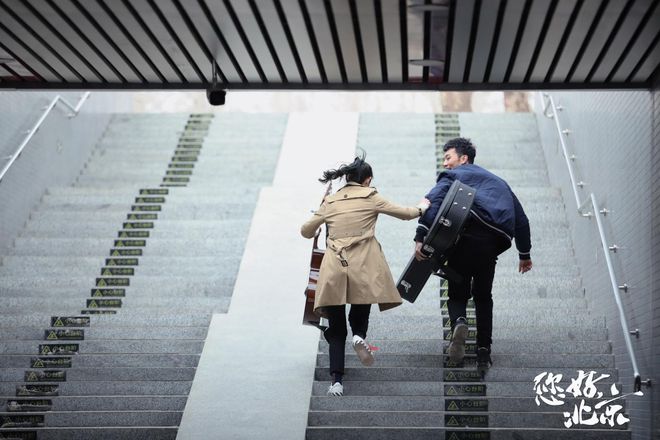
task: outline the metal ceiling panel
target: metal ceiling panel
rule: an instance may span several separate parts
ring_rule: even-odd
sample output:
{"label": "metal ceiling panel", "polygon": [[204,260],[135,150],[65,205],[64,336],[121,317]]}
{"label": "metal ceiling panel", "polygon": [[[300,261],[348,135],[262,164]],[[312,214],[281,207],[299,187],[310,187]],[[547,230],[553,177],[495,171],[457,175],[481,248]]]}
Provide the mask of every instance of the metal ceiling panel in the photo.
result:
{"label": "metal ceiling panel", "polygon": [[498,14],[501,4],[500,0],[490,0],[482,3],[479,13],[478,23],[476,37],[472,54],[471,62],[468,81],[472,83],[479,83],[484,81],[488,62],[496,27]]}
{"label": "metal ceiling panel", "polygon": [[[103,81],[103,77],[82,57],[71,46],[66,44],[66,38],[62,37],[58,30],[49,23],[42,14],[31,7],[30,3],[13,0],[8,0],[0,3],[2,9],[8,15],[15,15],[21,22],[21,26],[30,28],[31,32],[35,32],[37,36],[45,47],[49,47],[49,50],[65,65],[69,72],[72,72],[75,76],[70,78],[71,81],[80,81],[84,82],[95,81]],[[28,17],[35,14],[36,21],[33,21],[31,25],[26,23],[22,17]]]}
{"label": "metal ceiling panel", "polygon": [[48,82],[56,82],[60,79],[50,66],[46,63],[30,48],[25,46],[19,41],[15,39],[13,34],[8,34],[4,25],[0,21],[0,48],[9,53],[12,58],[16,60],[24,67],[30,71],[39,81]]}
{"label": "metal ceiling panel", "polygon": [[656,38],[648,56],[641,63],[630,75],[627,81],[632,81],[640,83],[645,82],[655,82],[657,88],[660,72],[658,67],[660,63],[660,43],[658,43],[658,38]]}
{"label": "metal ceiling panel", "polygon": [[641,31],[642,21],[648,12],[652,12],[651,7],[652,0],[636,0],[621,23],[621,25],[613,35],[611,43],[601,61],[595,65],[596,69],[591,71],[589,81],[600,82],[606,80],[615,69],[616,62],[621,56],[625,56],[624,52],[627,48],[627,44],[631,41],[638,27]]}
{"label": "metal ceiling panel", "polygon": [[399,4],[403,3],[398,0],[381,0],[384,40],[385,45],[387,73],[389,83],[402,83],[402,65],[408,63],[402,63],[401,32],[401,17]]}
{"label": "metal ceiling panel", "polygon": [[310,24],[314,30],[315,40],[318,46],[318,56],[321,57],[322,63],[328,83],[342,83],[342,78],[341,71],[334,40],[330,28],[330,24],[323,0],[305,0]]}
{"label": "metal ceiling panel", "polygon": [[650,88],[659,81],[660,0],[83,0],[0,0],[0,80],[3,88],[116,89],[205,89],[212,83],[214,72],[217,86],[232,89],[472,90],[487,89],[567,88]]}
{"label": "metal ceiling panel", "polygon": [[[660,2],[655,2],[653,8],[649,10],[649,15],[645,24],[640,29],[638,36],[630,47],[624,50],[620,60],[615,70],[613,70],[610,80],[616,82],[625,82],[635,68],[636,64],[642,60],[647,52],[650,52],[655,40],[660,33]],[[656,64],[659,59],[656,58]]]}
{"label": "metal ceiling panel", "polygon": [[579,12],[564,47],[560,57],[555,66],[552,76],[549,81],[555,83],[563,82],[567,77],[576,60],[581,56],[580,51],[584,44],[590,36],[589,30],[593,24],[599,10],[602,6],[604,0],[584,1],[578,2]]}
{"label": "metal ceiling panel", "polygon": [[162,45],[161,42],[154,34],[130,1],[126,0],[105,0],[106,3],[116,16],[119,22],[125,31],[126,35],[137,49],[144,60],[153,71],[157,73],[161,81],[168,83],[184,81],[184,77]]}
{"label": "metal ceiling panel", "polygon": [[260,1],[258,5],[263,22],[277,54],[278,59],[281,64],[283,72],[287,82],[300,83],[302,79],[296,63],[296,58],[287,38],[287,35],[274,3],[269,1]]}
{"label": "metal ceiling panel", "polygon": [[[360,29],[361,41],[363,46],[366,71],[368,83],[376,83],[384,81],[386,77],[386,72],[384,77],[383,66],[387,60],[381,58],[381,47],[384,47],[384,41],[381,46],[378,33],[375,7],[374,3],[379,3],[379,11],[380,9],[380,0],[372,1],[356,1],[357,11],[356,19]],[[382,20],[380,24],[382,27]]]}
{"label": "metal ceiling panel", "polygon": [[518,33],[522,34],[524,27],[522,19],[525,14],[526,7],[531,4],[531,0],[507,0],[502,25],[502,29],[507,31],[500,33],[496,51],[490,74],[488,81],[496,83],[503,83],[506,76],[510,61],[514,55],[514,50]]}
{"label": "metal ceiling panel", "polygon": [[234,10],[246,36],[256,54],[260,64],[269,82],[282,83],[287,82],[282,66],[276,51],[273,45],[271,37],[264,23],[258,3],[254,0],[249,0],[246,5],[245,0],[233,0]]}
{"label": "metal ceiling panel", "polygon": [[589,73],[599,57],[605,46],[609,36],[612,35],[616,23],[626,6],[625,1],[610,1],[597,25],[580,61],[572,76],[569,77],[569,81],[586,82]]}
{"label": "metal ceiling panel", "polygon": [[308,32],[308,28],[305,22],[305,16],[300,6],[304,7],[306,13],[306,6],[303,0],[297,2],[289,0],[274,0],[280,3],[285,15],[293,37],[293,41],[300,56],[305,75],[309,83],[317,84],[322,83],[325,73],[320,56],[317,56],[313,47],[312,40],[317,41],[314,32]]}
{"label": "metal ceiling panel", "polygon": [[529,67],[535,62],[535,54],[538,50],[538,44],[543,42],[543,36],[539,33],[547,29],[546,22],[552,18],[554,8],[558,0],[551,0],[549,1],[536,1],[532,3],[518,48],[515,54],[514,63],[509,75],[505,79],[506,82],[519,83],[525,80]]}
{"label": "metal ceiling panel", "polygon": [[576,0],[560,0],[557,5],[542,42],[541,50],[537,54],[534,65],[529,66],[532,71],[528,70],[527,81],[534,83],[540,83],[544,82],[547,76],[551,76],[560,55],[565,42],[570,34],[576,16],[576,12],[580,2]]}
{"label": "metal ceiling panel", "polygon": [[330,5],[333,15],[334,24],[336,28],[339,47],[343,61],[343,66],[348,83],[362,83],[362,76],[359,58],[351,13],[348,0],[331,0]]}
{"label": "metal ceiling panel", "polygon": [[[224,77],[230,83],[253,82],[261,82],[262,78],[240,36],[229,13],[221,1],[188,1],[174,0],[182,6],[178,10],[185,19],[186,15],[191,20],[191,31],[207,60],[206,64],[212,67],[214,59],[219,68],[218,79]],[[212,71],[209,75],[209,79],[213,80]]]}
{"label": "metal ceiling panel", "polygon": [[42,65],[52,74],[52,79],[64,82],[71,82],[80,81],[81,77],[75,69],[70,69],[62,62],[62,58],[42,36],[34,31],[31,27],[24,27],[22,23],[23,21],[19,16],[14,13],[10,14],[4,9],[4,5],[0,2],[0,27],[21,47],[30,52],[33,57],[39,60]]}
{"label": "metal ceiling panel", "polygon": [[449,82],[463,82],[464,75],[468,63],[468,51],[472,34],[472,24],[475,7],[475,0],[461,0],[456,3],[456,8],[454,14],[454,29],[452,41],[452,49],[450,53]]}

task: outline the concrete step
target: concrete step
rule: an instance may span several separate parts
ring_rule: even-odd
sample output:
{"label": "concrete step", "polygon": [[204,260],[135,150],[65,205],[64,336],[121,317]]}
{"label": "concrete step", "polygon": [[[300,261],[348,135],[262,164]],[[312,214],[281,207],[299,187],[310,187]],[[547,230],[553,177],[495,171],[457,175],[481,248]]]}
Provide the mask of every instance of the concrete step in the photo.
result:
{"label": "concrete step", "polygon": [[[84,329],[84,340],[111,340],[115,339],[128,340],[134,339],[138,340],[161,339],[166,339],[205,340],[208,328],[204,327],[158,327],[141,325],[135,322],[134,327],[123,326],[119,327],[107,326],[95,326]],[[0,335],[4,341],[19,340],[45,340],[45,332],[51,330],[48,326],[38,327],[26,327],[22,326],[0,331]]]}
{"label": "concrete step", "polygon": [[[460,409],[474,402],[474,397],[428,396],[344,396],[340,399],[330,396],[313,396],[310,400],[310,410],[315,411],[418,411],[445,411],[448,403],[455,402]],[[535,402],[535,398],[509,397],[498,398],[494,397],[488,398],[478,398],[479,403],[486,402],[486,409],[475,408],[473,413],[487,415],[492,414],[488,410],[499,413],[520,412],[533,412],[538,411],[539,407]],[[580,403],[583,399],[564,399],[565,406],[570,407]],[[596,400],[584,399],[587,405],[597,404]],[[447,411],[446,414],[452,414],[452,411]]]}
{"label": "concrete step", "polygon": [[[53,237],[19,237],[15,239],[13,248],[8,249],[8,255],[57,256],[109,256],[110,249],[115,248],[117,240],[130,245],[130,241],[125,241],[117,238],[115,233],[115,238],[75,238]],[[156,236],[146,239],[146,246],[142,247],[144,256],[163,256],[168,255],[180,257],[214,257],[220,255],[229,255],[240,258],[243,252],[243,246],[237,246],[228,247],[226,240],[222,239],[207,240],[202,238],[174,238],[170,236],[164,238]]]}
{"label": "concrete step", "polygon": [[[129,278],[129,286],[146,290],[146,288],[171,290],[175,289],[190,294],[194,292],[202,296],[211,295],[221,296],[226,293],[231,294],[236,275],[220,275],[212,277],[191,278],[186,276],[148,276],[142,275]],[[3,277],[3,286],[7,288],[30,288],[48,286],[52,287],[91,288],[96,287],[95,279],[101,276],[93,274],[81,277],[62,275],[55,277],[31,277],[7,276]]]}
{"label": "concrete step", "polygon": [[[203,327],[207,328],[210,322],[210,313],[183,315],[176,310],[170,311],[161,310],[159,314],[149,313],[145,314],[140,311],[136,312],[131,310],[121,309],[116,315],[89,315],[91,326],[126,327],[135,327],[137,322],[141,325],[148,326],[162,327],[169,326],[174,328],[185,327]],[[46,327],[50,326],[52,316],[58,316],[48,311],[40,313],[31,310],[27,311],[26,310],[9,315],[4,314],[0,320],[0,327],[4,332],[5,329],[20,326],[29,326]],[[74,313],[67,313],[59,316],[81,316],[80,314]]]}
{"label": "concrete step", "polygon": [[[152,396],[148,397],[132,396],[113,397],[101,396],[62,396],[53,400],[53,410],[61,412],[79,411],[82,407],[86,411],[127,411],[131,410],[140,411],[182,411],[186,405],[187,396]],[[5,408],[8,401],[16,399],[15,395],[14,396],[0,397],[0,408]]]}
{"label": "concrete step", "polygon": [[[117,227],[127,221],[141,221],[128,218],[132,215],[151,214],[131,211],[131,205],[113,204],[96,204],[92,205],[82,204],[74,205],[43,205],[31,213],[30,219],[36,221],[46,221],[67,223],[88,220],[93,222],[106,221],[113,221]],[[194,220],[224,222],[235,222],[243,227],[249,227],[251,218],[243,218],[235,221],[230,218],[222,220],[228,210],[221,205],[209,203],[200,204],[172,203],[163,206],[161,211],[154,212],[158,221],[177,221]]]}
{"label": "concrete step", "polygon": [[[115,354],[87,354],[81,353],[71,356],[72,367],[91,368],[99,367],[102,368],[163,367],[167,368],[180,367],[196,368],[199,361],[200,354],[133,354],[123,353],[119,355]],[[26,368],[30,367],[35,359],[44,359],[45,357],[40,357],[36,355],[14,355],[2,354],[0,357],[0,368]]]}
{"label": "concrete step", "polygon": [[37,436],[39,440],[124,440],[175,440],[177,435],[178,426],[170,426],[168,427],[74,427],[58,428],[54,427],[42,428],[4,429],[0,431],[7,438],[15,438],[20,439],[37,437],[14,437],[17,435],[31,435],[32,432]]}
{"label": "concrete step", "polygon": [[[445,388],[450,391],[450,387],[457,390],[460,385],[475,385],[475,382],[451,383],[445,383],[434,381],[400,381],[344,380],[344,396],[395,396],[441,396],[445,394]],[[491,382],[487,380],[482,383],[486,385],[485,392],[487,397],[521,397],[528,398],[533,392],[532,386],[534,382]],[[330,375],[326,374],[327,380],[313,382],[312,396],[325,396],[330,382]],[[598,384],[612,384],[605,379]],[[621,386],[617,384],[619,391]]]}
{"label": "concrete step", "polygon": [[[121,396],[125,395],[132,396],[169,395],[186,395],[190,392],[191,381],[164,381],[154,380],[138,381],[130,380],[128,381],[82,381],[62,382],[57,384],[57,393],[61,396]],[[0,382],[0,395],[17,395],[17,386],[22,387],[19,384],[7,382]]]}
{"label": "concrete step", "polygon": [[[140,368],[138,367],[125,367],[121,368],[117,367],[107,368],[94,367],[90,368],[82,368],[77,366],[74,368],[66,369],[66,382],[71,383],[78,381],[96,381],[100,380],[109,381],[127,381],[131,380],[138,381],[154,380],[171,381],[192,381],[195,374],[195,368],[179,367],[181,368],[155,367]],[[43,373],[43,370],[15,369],[8,369],[0,369],[0,382],[22,382],[26,380],[26,376],[30,374],[38,375]],[[45,380],[41,382],[52,382]]]}
{"label": "concrete step", "polygon": [[[50,427],[95,427],[104,426],[108,427],[123,426],[150,427],[148,426],[177,426],[181,419],[182,411],[113,411],[109,412],[99,411],[79,411],[64,412],[56,411],[47,412],[43,416],[43,425]],[[29,417],[35,415],[28,413],[0,413],[0,419],[7,417],[15,417],[21,415],[25,415]]]}
{"label": "concrete step", "polygon": [[554,428],[487,428],[483,429],[471,428],[450,428],[408,427],[404,428],[390,427],[320,427],[308,427],[306,434],[306,440],[396,440],[400,439],[429,440],[434,440],[446,438],[450,439],[452,434],[465,432],[464,438],[479,438],[481,432],[488,433],[488,438],[492,440],[574,440],[578,438],[582,440],[627,440],[631,438],[630,432],[617,430],[599,429],[573,429],[569,430]]}
{"label": "concrete step", "polygon": [[[460,368],[444,369],[440,367],[382,367],[374,365],[370,367],[345,367],[345,379],[352,381],[386,381],[419,382],[425,381],[432,382],[442,382],[446,375],[474,374],[478,383],[479,381],[476,367],[470,368]],[[485,376],[489,386],[493,383],[515,383],[520,382],[534,384],[534,378],[544,371],[544,369],[534,368],[501,368],[494,363]],[[606,379],[610,383],[617,381],[618,375],[616,368],[604,369],[600,368],[592,370],[597,372],[596,377],[600,377],[602,373],[610,376]],[[565,377],[577,376],[577,370],[560,366],[552,366],[552,373],[561,374]],[[327,368],[317,367],[315,373],[315,380],[320,381],[327,380],[329,373]],[[454,382],[447,380],[445,384]]]}
{"label": "concrete step", "polygon": [[[493,353],[492,358],[494,364],[501,368],[546,368],[550,366],[560,365],[567,368],[614,368],[614,357],[610,354],[528,354],[524,353],[516,354],[501,354]],[[384,353],[380,349],[375,354],[375,365],[383,367],[420,367],[425,368],[443,366],[448,357],[438,354],[396,354]],[[346,367],[360,367],[361,363],[358,357],[350,349],[346,351]],[[329,357],[327,353],[318,353],[317,358],[317,367],[329,368]],[[465,367],[474,367],[476,360],[472,355],[464,360]]]}
{"label": "concrete step", "polygon": [[[79,345],[79,352],[87,354],[162,354],[169,353],[178,355],[181,354],[189,354],[196,355],[201,353],[205,341],[199,340],[130,340],[102,340],[80,341],[68,342]],[[5,354],[16,354],[39,355],[39,345],[47,345],[52,344],[44,340],[26,341],[3,341],[0,342],[1,352]]]}
{"label": "concrete step", "polygon": [[[0,316],[17,313],[25,310],[50,312],[55,315],[77,314],[84,309],[109,309],[119,314],[122,308],[146,314],[151,313],[160,313],[168,311],[177,310],[183,313],[226,313],[231,302],[231,290],[220,290],[213,288],[213,297],[208,297],[203,294],[192,295],[188,294],[182,294],[183,298],[172,295],[167,297],[159,297],[155,295],[140,297],[133,297],[121,298],[121,307],[102,305],[102,299],[115,301],[120,298],[101,298],[59,299],[55,298],[38,300],[34,297],[25,301],[15,298],[4,299],[5,305]],[[90,301],[94,301],[95,307]]]}
{"label": "concrete step", "polygon": [[[475,417],[475,413],[463,413],[447,414],[443,411],[309,411],[308,426],[369,427],[435,427],[439,428],[445,426],[451,427],[452,419],[457,426],[461,423],[460,415]],[[487,417],[487,428],[512,428],[534,426],[538,429],[550,429],[563,426],[565,418],[561,412],[508,412],[504,413],[489,411],[488,414],[478,415],[477,416]],[[627,425],[617,426],[612,429],[626,429]],[[585,429],[591,429],[587,425]]]}
{"label": "concrete step", "polygon": [[[521,341],[587,340],[607,340],[607,331],[605,327],[592,328],[585,325],[578,326],[566,324],[561,326],[549,328],[547,324],[538,321],[534,322],[524,321],[516,325],[512,323],[502,324],[494,321],[493,338],[500,339],[517,339]],[[378,327],[372,326],[369,330],[368,334],[370,338],[379,339],[400,338],[404,333],[408,338],[429,339],[448,339],[449,335],[437,322],[421,322],[398,325],[385,325]],[[474,341],[475,337],[472,332],[468,335],[468,339]]]}
{"label": "concrete step", "polygon": [[[525,354],[607,354],[611,353],[610,343],[606,341],[572,341],[536,342],[512,340],[494,340],[492,346],[492,354],[507,354],[516,355],[520,353]],[[393,339],[371,339],[369,343],[379,347],[379,354],[442,354],[447,345],[446,341],[439,339],[410,340],[402,339],[397,340]],[[327,341],[319,341],[319,352],[328,353]],[[347,341],[346,348],[347,353],[353,349]]]}

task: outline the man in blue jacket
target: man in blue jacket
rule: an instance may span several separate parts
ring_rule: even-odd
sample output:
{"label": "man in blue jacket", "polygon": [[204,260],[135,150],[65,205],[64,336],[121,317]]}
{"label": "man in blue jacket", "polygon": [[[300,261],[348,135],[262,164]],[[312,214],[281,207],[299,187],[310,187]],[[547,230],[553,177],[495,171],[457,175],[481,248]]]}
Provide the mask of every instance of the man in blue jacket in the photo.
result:
{"label": "man in blue jacket", "polygon": [[454,138],[443,146],[445,171],[439,174],[436,184],[426,196],[432,205],[420,219],[415,238],[417,260],[426,259],[421,250],[423,241],[453,180],[458,180],[476,189],[472,210],[459,240],[448,260],[447,265],[462,277],[461,282],[448,280],[449,298],[447,304],[452,327],[452,336],[448,351],[450,361],[461,362],[465,354],[465,343],[468,333],[466,314],[467,303],[471,296],[474,300],[477,325],[477,367],[483,374],[492,363],[490,356],[492,337],[492,285],[498,255],[511,247],[511,241],[514,237],[519,254],[519,273],[525,273],[532,269],[530,228],[528,220],[518,199],[504,180],[473,163],[477,150],[468,138]]}

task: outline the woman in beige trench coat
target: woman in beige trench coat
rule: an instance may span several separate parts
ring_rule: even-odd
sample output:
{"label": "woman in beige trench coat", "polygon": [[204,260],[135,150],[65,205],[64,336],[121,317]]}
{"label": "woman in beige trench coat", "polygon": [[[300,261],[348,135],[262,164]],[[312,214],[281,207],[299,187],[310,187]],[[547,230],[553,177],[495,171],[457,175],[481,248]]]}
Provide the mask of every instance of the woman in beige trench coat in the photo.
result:
{"label": "woman in beige trench coat", "polygon": [[349,321],[353,335],[352,345],[364,365],[371,365],[374,360],[369,346],[365,341],[371,304],[378,304],[382,311],[398,306],[402,303],[380,245],[375,237],[375,227],[378,214],[385,214],[404,220],[409,220],[420,216],[428,206],[428,200],[424,199],[417,207],[402,207],[389,202],[369,186],[373,177],[371,166],[361,158],[356,158],[354,162],[334,170],[325,171],[320,181],[324,183],[344,176],[347,184],[333,195],[327,196],[320,208],[301,228],[301,234],[306,238],[312,238],[320,226],[325,223],[327,228],[326,252],[320,268],[314,308],[328,317],[329,326],[323,334],[329,344],[330,372],[333,380],[327,394],[339,396],[343,394],[344,351],[347,334],[345,306],[350,303]]}

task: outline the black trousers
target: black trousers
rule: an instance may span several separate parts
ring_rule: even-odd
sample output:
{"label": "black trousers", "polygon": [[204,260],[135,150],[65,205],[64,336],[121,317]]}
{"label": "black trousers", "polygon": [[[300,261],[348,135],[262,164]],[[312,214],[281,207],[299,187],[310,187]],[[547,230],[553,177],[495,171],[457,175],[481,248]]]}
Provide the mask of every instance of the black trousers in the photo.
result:
{"label": "black trousers", "polygon": [[471,296],[474,300],[477,325],[477,346],[490,348],[492,341],[492,320],[493,310],[492,287],[498,255],[501,251],[502,242],[500,238],[487,231],[473,226],[466,230],[450,257],[447,264],[464,278],[461,282],[448,281],[448,312],[453,326],[459,317],[467,317],[466,307]]}
{"label": "black trousers", "polygon": [[[345,342],[347,337],[346,312],[346,305],[324,307],[328,316],[329,326],[324,332],[324,336],[329,345],[330,374],[338,373],[343,374],[345,363]],[[355,304],[350,307],[348,319],[353,335],[357,335],[366,339],[371,304]]]}

